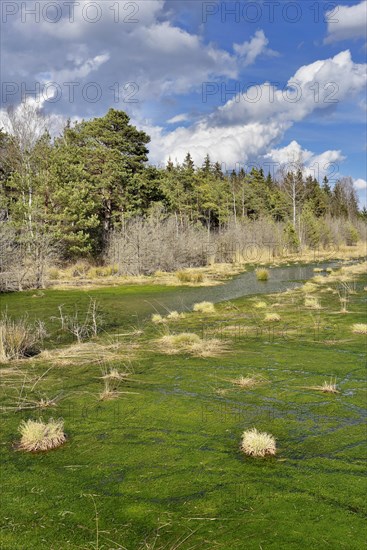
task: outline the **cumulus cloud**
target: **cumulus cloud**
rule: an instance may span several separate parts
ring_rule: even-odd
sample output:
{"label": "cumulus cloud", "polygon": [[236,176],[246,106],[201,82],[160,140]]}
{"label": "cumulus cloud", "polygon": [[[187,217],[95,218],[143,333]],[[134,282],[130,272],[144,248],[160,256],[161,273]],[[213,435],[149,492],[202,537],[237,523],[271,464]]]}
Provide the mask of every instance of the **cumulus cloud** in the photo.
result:
{"label": "cumulus cloud", "polygon": [[367,189],[367,184],[366,180],[360,178],[355,180],[354,181],[354,185],[357,190],[363,190]]}
{"label": "cumulus cloud", "polygon": [[[43,84],[52,82],[62,88],[61,102],[51,104],[50,108],[69,115],[96,115],[96,107],[101,114],[113,103],[115,107],[133,111],[143,109],[145,100],[154,101],[169,96],[183,94],[200,90],[203,82],[221,79],[236,79],[244,65],[253,63],[259,54],[272,52],[267,47],[268,41],[263,32],[259,30],[252,39],[238,46],[231,52],[204,40],[201,34],[184,29],[170,19],[172,11],[168,6],[173,3],[162,0],[135,0],[127,11],[125,3],[113,2],[90,2],[86,0],[80,0],[73,3],[50,3],[50,10],[37,21],[33,15],[21,18],[21,9],[16,16],[8,17],[2,28],[4,38],[2,80],[19,86],[18,93],[7,97],[8,102],[19,102],[21,95],[21,86],[28,91],[36,88],[36,82]],[[102,90],[98,105],[88,102],[82,90],[92,80]],[[59,21],[52,23],[52,4],[63,6],[62,15]],[[67,82],[75,83],[76,99],[71,101]],[[133,103],[125,89],[132,82],[136,91]],[[26,7],[42,9],[43,3],[29,2]],[[92,19],[98,16],[98,20],[93,23]]]}
{"label": "cumulus cloud", "polygon": [[367,17],[367,0],[364,0],[358,4],[350,6],[342,5],[336,5],[331,11],[326,12],[327,28],[328,33],[324,43],[330,43],[350,39],[356,39],[362,37],[366,38],[367,34],[367,27],[366,23]]}
{"label": "cumulus cloud", "polygon": [[335,179],[336,176],[340,174],[339,168],[341,163],[345,158],[340,150],[327,150],[320,154],[317,154],[301,147],[297,141],[294,140],[283,148],[275,148],[270,150],[264,157],[264,164],[274,164],[275,169],[288,165],[291,169],[296,166],[302,167],[305,176],[311,175],[320,181],[326,176],[330,179]]}
{"label": "cumulus cloud", "polygon": [[[336,108],[338,103],[362,91],[366,82],[366,65],[353,63],[350,51],[344,51],[331,58],[316,62],[300,68],[289,80],[286,90],[281,90],[265,83],[255,89],[247,98],[240,94],[196,123],[188,127],[180,127],[166,134],[159,130],[153,130],[152,157],[155,161],[165,161],[169,156],[181,162],[188,150],[192,154],[195,161],[200,164],[207,152],[214,158],[231,166],[249,161],[267,154],[283,137],[285,133],[292,125],[318,110]],[[342,157],[340,151],[327,151],[322,158],[316,159],[321,163],[341,161]],[[337,103],[330,103],[330,83],[337,83]],[[248,97],[255,97],[258,93],[257,101],[249,101]],[[312,153],[303,152],[306,156]],[[318,97],[314,96],[318,89]]]}
{"label": "cumulus cloud", "polygon": [[263,30],[258,30],[255,34],[250,40],[251,41],[246,41],[241,44],[234,44],[234,50],[239,56],[242,61],[243,66],[247,66],[253,64],[258,56],[263,54],[273,56],[279,55],[278,53],[268,48],[269,41],[266,37]]}

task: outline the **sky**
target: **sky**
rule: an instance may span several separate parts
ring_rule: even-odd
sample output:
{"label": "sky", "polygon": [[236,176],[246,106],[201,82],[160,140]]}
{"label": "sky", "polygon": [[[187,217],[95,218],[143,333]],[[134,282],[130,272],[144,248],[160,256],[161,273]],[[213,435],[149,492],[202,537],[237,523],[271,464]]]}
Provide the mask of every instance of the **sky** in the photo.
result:
{"label": "sky", "polygon": [[366,82],[367,1],[261,0],[231,2],[188,0],[107,0],[13,1],[3,0],[1,4],[1,114],[4,121],[8,106],[17,106],[23,98],[33,101],[60,127],[69,116],[74,121],[102,116],[111,108],[126,110],[135,125],[150,135],[150,163],[160,165],[171,159],[180,163],[189,150],[198,166],[207,153],[227,170],[260,166],[273,173],[281,166],[302,163],[306,172],[321,180],[326,174],[332,184],[341,176],[352,176],[362,207],[366,202],[366,119],[367,115]]}

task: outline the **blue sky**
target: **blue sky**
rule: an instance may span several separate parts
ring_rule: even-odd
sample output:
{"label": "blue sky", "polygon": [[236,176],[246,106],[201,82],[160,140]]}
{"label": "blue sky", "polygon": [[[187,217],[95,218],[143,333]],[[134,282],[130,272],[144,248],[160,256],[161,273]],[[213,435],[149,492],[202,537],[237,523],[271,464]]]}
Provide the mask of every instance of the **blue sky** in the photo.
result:
{"label": "blue sky", "polygon": [[366,0],[345,2],[262,0],[232,2],[185,0],[88,1],[80,0],[73,5],[62,2],[6,2],[2,2],[1,45],[2,109],[18,103],[25,91],[37,100],[41,108],[60,124],[68,117],[77,119],[101,116],[111,107],[127,110],[136,125],[146,130],[152,136],[150,162],[160,164],[170,156],[180,162],[188,150],[199,165],[207,152],[230,169],[234,166],[269,165],[278,166],[294,162],[303,162],[306,171],[320,178],[327,174],[333,182],[340,175],[352,175],[362,204],[366,193]]}

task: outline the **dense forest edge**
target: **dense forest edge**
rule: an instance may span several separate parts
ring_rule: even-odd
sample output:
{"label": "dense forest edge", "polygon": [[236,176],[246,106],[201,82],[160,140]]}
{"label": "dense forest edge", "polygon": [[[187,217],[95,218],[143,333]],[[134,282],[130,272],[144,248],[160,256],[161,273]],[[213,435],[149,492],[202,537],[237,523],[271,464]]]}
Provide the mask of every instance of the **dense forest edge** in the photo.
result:
{"label": "dense forest edge", "polygon": [[71,272],[93,272],[97,276],[151,275],[157,272],[168,272],[220,263],[264,262],[297,255],[301,258],[312,252],[329,252],[329,258],[345,247],[365,249],[367,209],[360,211],[352,178],[341,178],[332,185],[325,176],[322,182],[305,173],[301,163],[285,166],[274,175],[264,173],[261,168],[225,170],[221,164],[207,155],[201,166],[195,166],[189,151],[181,164],[170,159],[164,167],[149,166],[148,159],[150,137],[132,125],[126,113],[112,109],[103,117],[66,125],[58,137],[52,139],[47,120],[30,104],[25,102],[19,109],[8,112],[10,131],[0,130],[0,290],[22,290],[28,288],[43,288],[63,270],[76,266]]}

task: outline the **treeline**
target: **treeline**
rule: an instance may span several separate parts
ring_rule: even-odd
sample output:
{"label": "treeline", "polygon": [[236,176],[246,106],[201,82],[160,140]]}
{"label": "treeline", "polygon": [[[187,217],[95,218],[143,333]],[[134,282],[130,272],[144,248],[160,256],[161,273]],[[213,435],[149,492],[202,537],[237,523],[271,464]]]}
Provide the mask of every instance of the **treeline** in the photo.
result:
{"label": "treeline", "polygon": [[46,258],[57,257],[69,262],[85,256],[100,262],[110,247],[111,235],[124,234],[135,218],[144,219],[159,216],[161,220],[174,218],[177,227],[190,225],[214,233],[226,228],[264,219],[269,222],[282,224],[282,231],[288,244],[296,248],[302,245],[315,246],[331,232],[326,220],[343,218],[348,228],[350,241],[359,238],[355,220],[366,219],[366,210],[359,212],[357,198],[350,178],[343,178],[331,188],[326,177],[321,184],[312,176],[304,177],[301,167],[294,171],[283,171],[274,179],[260,169],[253,168],[248,174],[243,170],[224,173],[220,164],[207,156],[202,166],[195,166],[189,152],[181,165],[170,160],[163,169],[148,165],[148,152],[149,136],[131,125],[126,113],[111,109],[104,117],[67,125],[59,137],[52,140],[46,122],[32,105],[24,103],[18,111],[9,112],[8,128],[0,131],[0,203],[1,243],[4,259],[9,251],[21,250],[29,256],[30,262],[44,264]]}

